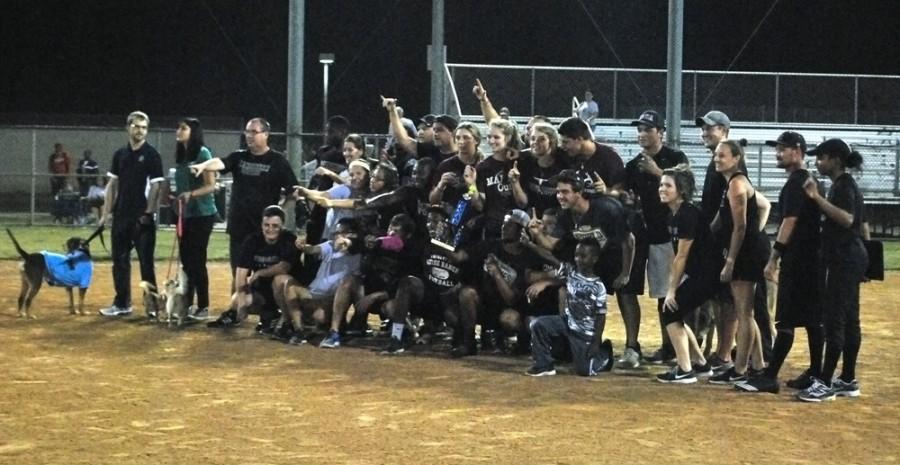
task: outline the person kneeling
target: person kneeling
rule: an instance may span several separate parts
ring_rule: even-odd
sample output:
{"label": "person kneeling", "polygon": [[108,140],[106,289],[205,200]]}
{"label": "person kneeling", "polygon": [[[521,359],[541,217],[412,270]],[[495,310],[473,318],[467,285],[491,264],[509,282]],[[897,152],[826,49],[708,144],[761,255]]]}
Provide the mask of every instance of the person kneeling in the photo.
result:
{"label": "person kneeling", "polygon": [[611,341],[602,339],[607,310],[607,293],[602,281],[595,271],[600,253],[600,245],[594,240],[584,240],[577,245],[574,258],[575,264],[563,263],[557,271],[555,281],[565,281],[565,292],[561,288],[559,301],[560,315],[541,316],[531,321],[533,366],[525,373],[530,376],[551,376],[557,374],[554,367],[553,346],[562,338],[566,338],[572,357],[574,371],[580,376],[595,376],[604,371],[610,371],[613,363],[612,345]]}

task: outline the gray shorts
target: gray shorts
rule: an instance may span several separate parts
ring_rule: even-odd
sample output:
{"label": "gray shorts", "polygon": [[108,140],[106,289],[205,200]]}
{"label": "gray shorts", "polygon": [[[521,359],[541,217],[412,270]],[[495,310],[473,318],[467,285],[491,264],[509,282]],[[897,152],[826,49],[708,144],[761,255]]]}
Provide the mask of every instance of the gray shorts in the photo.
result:
{"label": "gray shorts", "polygon": [[668,242],[659,244],[650,244],[648,258],[646,268],[646,274],[649,287],[649,296],[656,299],[665,298],[668,290],[671,268],[674,256],[674,251],[671,243]]}

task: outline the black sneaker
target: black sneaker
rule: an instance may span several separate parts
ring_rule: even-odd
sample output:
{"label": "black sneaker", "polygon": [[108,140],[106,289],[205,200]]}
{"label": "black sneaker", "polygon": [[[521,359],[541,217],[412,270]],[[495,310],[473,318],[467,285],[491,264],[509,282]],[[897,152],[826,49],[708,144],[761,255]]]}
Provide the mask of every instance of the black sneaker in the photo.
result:
{"label": "black sneaker", "polygon": [[474,341],[465,342],[456,347],[452,348],[450,352],[451,357],[456,358],[460,358],[464,357],[477,355],[478,351],[477,347]]}
{"label": "black sneaker", "polygon": [[207,327],[212,328],[229,328],[234,327],[239,325],[240,323],[237,319],[237,312],[233,310],[227,310],[220,315],[217,319],[211,322],[207,323]]}
{"label": "black sneaker", "polygon": [[553,376],[557,374],[556,370],[552,367],[544,367],[532,366],[524,373],[529,376],[536,377]]}
{"label": "black sneaker", "polygon": [[673,368],[673,369],[661,374],[657,375],[657,381],[663,383],[686,384],[697,383],[697,378],[695,373],[693,370],[687,371],[683,371],[677,366]]}
{"label": "black sneaker", "polygon": [[275,333],[275,329],[272,321],[261,321],[256,325],[255,330],[256,334],[263,336],[271,336]]}
{"label": "black sneaker", "polygon": [[723,385],[739,383],[747,380],[747,376],[746,373],[738,374],[733,367],[715,376],[709,378],[708,382],[712,384],[716,384]]}
{"label": "black sneaker", "polygon": [[704,365],[698,364],[692,364],[692,369],[696,375],[696,376],[701,377],[708,377],[713,375],[713,371],[712,367],[708,361]]}
{"label": "black sneaker", "polygon": [[391,337],[387,346],[387,347],[380,352],[381,355],[398,355],[404,352],[405,348],[403,342],[399,339]]}
{"label": "black sneaker", "polygon": [[724,360],[716,354],[711,355],[707,361],[714,373],[717,374],[728,370],[734,366],[733,362]]}
{"label": "black sneaker", "polygon": [[644,358],[647,363],[658,365],[668,364],[673,362],[675,358],[675,354],[669,350],[663,347],[662,347],[656,351],[652,354]]}
{"label": "black sneaker", "polygon": [[753,376],[744,382],[735,384],[735,389],[741,392],[748,392],[753,393],[758,392],[771,393],[775,394],[779,393],[780,388],[778,379],[764,376]]}
{"label": "black sneaker", "polygon": [[859,397],[861,394],[860,387],[858,381],[854,379],[848,382],[843,380],[840,378],[835,378],[832,383],[832,390],[837,397]]}
{"label": "black sneaker", "polygon": [[812,377],[809,372],[809,370],[807,370],[797,377],[793,379],[789,380],[785,383],[787,387],[794,389],[800,390],[804,390],[808,388],[813,384]]}
{"label": "black sneaker", "polygon": [[271,339],[287,343],[293,334],[293,329],[291,324],[285,323],[281,327],[274,330],[270,337]]}
{"label": "black sneaker", "polygon": [[290,338],[288,338],[286,342],[291,345],[300,345],[305,344],[308,342],[304,332],[299,329],[292,331]]}

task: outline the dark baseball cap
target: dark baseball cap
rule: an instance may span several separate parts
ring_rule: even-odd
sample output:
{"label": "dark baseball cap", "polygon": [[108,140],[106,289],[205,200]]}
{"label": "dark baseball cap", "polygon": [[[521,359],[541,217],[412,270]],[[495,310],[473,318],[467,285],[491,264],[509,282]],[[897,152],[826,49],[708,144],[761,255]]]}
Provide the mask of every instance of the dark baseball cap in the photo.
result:
{"label": "dark baseball cap", "polygon": [[434,121],[436,123],[440,123],[447,128],[452,132],[455,131],[459,123],[458,123],[457,119],[451,116],[446,114],[435,116]]}
{"label": "dark baseball cap", "polygon": [[764,142],[768,146],[774,147],[778,145],[782,145],[788,147],[798,148],[805,153],[807,149],[807,146],[804,137],[799,133],[792,131],[786,131],[781,133],[776,140],[768,140]]}
{"label": "dark baseball cap", "polygon": [[721,111],[714,111],[716,110],[708,112],[705,116],[696,118],[695,122],[697,127],[700,127],[704,125],[708,125],[712,126],[719,125],[730,128],[731,123],[729,117]]}
{"label": "dark baseball cap", "polygon": [[438,204],[432,204],[427,207],[426,212],[429,213],[436,213],[448,218],[450,217],[450,213],[448,212],[446,207]]}
{"label": "dark baseball cap", "polygon": [[850,147],[841,139],[834,138],[825,141],[818,145],[813,149],[807,151],[806,154],[817,156],[821,154],[829,154],[837,156],[844,160],[850,155],[851,151]]}
{"label": "dark baseball cap", "polygon": [[661,129],[665,129],[665,122],[658,112],[651,110],[646,110],[640,115],[638,119],[631,122],[631,126],[645,125],[656,128]]}
{"label": "dark baseball cap", "polygon": [[433,114],[427,114],[420,119],[420,123],[426,125],[424,126],[430,127],[434,124],[436,116]]}

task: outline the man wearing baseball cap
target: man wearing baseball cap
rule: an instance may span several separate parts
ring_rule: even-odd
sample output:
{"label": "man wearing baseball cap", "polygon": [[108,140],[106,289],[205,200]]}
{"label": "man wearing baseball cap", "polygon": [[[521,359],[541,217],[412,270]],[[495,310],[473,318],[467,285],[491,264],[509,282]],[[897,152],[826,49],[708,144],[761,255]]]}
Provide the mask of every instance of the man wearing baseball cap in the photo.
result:
{"label": "man wearing baseball cap", "polygon": [[805,194],[803,186],[810,175],[804,168],[805,140],[800,133],[785,130],[776,140],[765,141],[767,146],[774,147],[777,166],[785,170],[789,176],[779,195],[778,205],[781,221],[773,248],[765,272],[766,279],[779,283],[777,294],[776,333],[773,353],[763,374],[737,386],[739,391],[777,393],[779,389],[778,373],[793,343],[795,327],[805,327],[808,338],[810,358],[810,368],[797,378],[788,382],[788,386],[797,389],[805,389],[811,384],[810,377],[820,377],[824,347],[824,331],[822,326],[821,307],[818,288],[821,268],[818,257],[818,250],[820,242],[819,220],[821,213],[815,202]]}
{"label": "man wearing baseball cap", "polygon": [[[625,182],[620,199],[627,213],[635,239],[635,255],[628,284],[617,292],[616,296],[626,328],[626,349],[617,363],[619,368],[633,369],[639,367],[642,355],[638,338],[641,311],[637,296],[644,293],[645,274],[648,280],[650,297],[657,300],[660,311],[667,292],[669,276],[674,254],[668,229],[669,210],[660,201],[658,190],[663,169],[671,168],[688,161],[684,153],[662,145],[666,123],[659,113],[653,110],[647,110],[631,123],[637,130],[637,139],[642,152],[625,165]],[[675,353],[662,324],[662,352]]]}
{"label": "man wearing baseball cap", "polygon": [[382,97],[382,105],[387,110],[391,126],[396,138],[396,144],[409,153],[414,154],[416,159],[427,157],[434,159],[436,164],[455,155],[459,151],[454,138],[454,134],[459,122],[453,117],[445,114],[434,116],[431,124],[433,131],[433,143],[420,142],[408,136],[403,128],[403,124],[398,112],[397,99]]}

